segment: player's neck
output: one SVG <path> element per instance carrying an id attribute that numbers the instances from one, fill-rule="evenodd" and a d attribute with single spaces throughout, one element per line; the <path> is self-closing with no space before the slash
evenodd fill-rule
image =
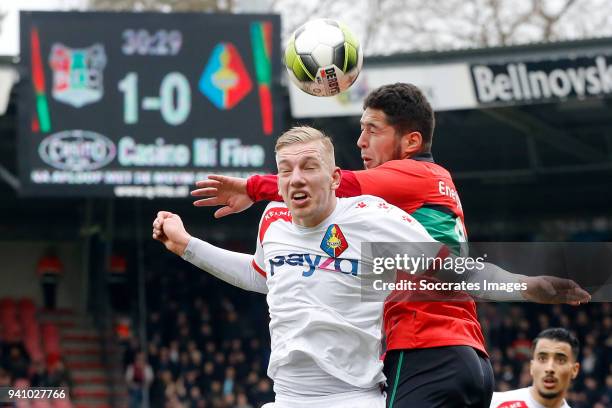
<path id="1" fill-rule="evenodd" d="M 549 408 L 559 408 L 563 406 L 566 392 L 561 393 L 558 397 L 552 399 L 548 399 L 543 397 L 539 394 L 534 386 L 530 386 L 529 391 L 534 400 L 544 407 Z"/>

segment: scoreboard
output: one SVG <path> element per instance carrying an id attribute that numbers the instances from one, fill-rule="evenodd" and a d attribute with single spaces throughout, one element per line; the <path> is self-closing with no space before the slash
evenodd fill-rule
<path id="1" fill-rule="evenodd" d="M 25 196 L 68 196 L 185 197 L 196 182 L 211 173 L 243 176 L 274 170 L 273 142 L 283 128 L 279 95 L 281 63 L 280 50 L 280 18 L 276 15 L 224 15 L 194 13 L 22 12 L 20 16 L 21 56 L 19 104 L 18 157 L 21 194 Z"/>

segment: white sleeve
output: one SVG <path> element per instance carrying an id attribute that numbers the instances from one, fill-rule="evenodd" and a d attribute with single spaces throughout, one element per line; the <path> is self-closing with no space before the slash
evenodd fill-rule
<path id="1" fill-rule="evenodd" d="M 252 255 L 230 251 L 216 247 L 195 237 L 191 237 L 182 258 L 201 269 L 205 270 L 214 276 L 234 286 L 247 290 L 267 294 L 267 286 L 265 277 L 260 274 L 255 268 Z"/>
<path id="2" fill-rule="evenodd" d="M 473 295 L 487 300 L 504 301 L 525 301 L 521 290 L 514 290 L 510 291 L 502 290 L 484 290 L 484 281 L 490 282 L 501 283 L 514 287 L 518 284 L 520 284 L 522 279 L 527 277 L 524 275 L 511 273 L 496 265 L 488 262 L 483 262 L 484 268 L 481 270 L 471 270 L 466 272 L 463 279 L 467 282 L 479 283 L 481 290 L 469 292 Z"/>

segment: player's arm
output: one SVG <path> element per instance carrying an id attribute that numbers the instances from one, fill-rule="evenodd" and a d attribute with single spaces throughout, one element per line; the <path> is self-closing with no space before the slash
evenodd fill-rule
<path id="1" fill-rule="evenodd" d="M 267 293 L 266 278 L 259 273 L 254 264 L 252 255 L 230 251 L 217 247 L 189 235 L 185 229 L 181 219 L 178 215 L 163 211 L 159 211 L 153 223 L 153 238 L 163 243 L 167 249 L 201 269 L 222 280 L 234 286 L 247 290 L 262 293 Z"/>
<path id="2" fill-rule="evenodd" d="M 406 271 L 411 274 L 429 274 L 442 281 L 455 282 L 478 283 L 476 290 L 467 290 L 470 294 L 487 300 L 506 301 L 531 301 L 539 303 L 561 303 L 578 304 L 590 301 L 590 295 L 585 291 L 574 281 L 550 276 L 539 276 L 531 277 L 510 272 L 492 263 L 484 262 L 478 264 L 472 263 L 472 267 L 466 268 L 464 260 L 452 254 L 450 250 L 443 244 L 434 240 L 420 224 L 409 215 L 397 207 L 391 206 L 386 211 L 385 217 L 380 217 L 377 223 L 378 233 L 375 237 L 380 242 L 397 243 L 384 245 L 388 257 L 394 258 L 398 254 L 402 255 L 406 253 L 414 258 L 435 259 L 443 260 L 450 257 L 455 269 L 440 269 L 430 265 Z M 516 290 L 511 292 L 503 290 L 487 290 L 484 285 L 485 281 L 515 285 L 521 285 L 525 290 Z"/>

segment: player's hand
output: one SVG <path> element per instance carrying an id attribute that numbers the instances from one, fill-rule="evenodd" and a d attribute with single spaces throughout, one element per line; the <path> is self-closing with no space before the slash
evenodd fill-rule
<path id="1" fill-rule="evenodd" d="M 197 189 L 192 191 L 191 195 L 195 197 L 210 197 L 194 201 L 194 206 L 223 206 L 214 213 L 215 218 L 220 218 L 230 214 L 241 212 L 249 208 L 253 203 L 247 192 L 247 179 L 215 175 L 209 175 L 208 179 L 196 182 Z"/>
<path id="2" fill-rule="evenodd" d="M 572 280 L 549 276 L 539 276 L 535 277 L 524 277 L 523 282 L 527 284 L 527 289 L 521 293 L 526 300 L 538 303 L 555 304 L 562 304 L 579 305 L 582 303 L 587 303 L 591 300 L 591 295 Z"/>
<path id="3" fill-rule="evenodd" d="M 168 250 L 180 256 L 184 254 L 187 245 L 191 237 L 185 229 L 181 219 L 178 215 L 165 211 L 159 211 L 153 222 L 153 232 L 152 237 L 157 240 L 163 243 Z"/>

